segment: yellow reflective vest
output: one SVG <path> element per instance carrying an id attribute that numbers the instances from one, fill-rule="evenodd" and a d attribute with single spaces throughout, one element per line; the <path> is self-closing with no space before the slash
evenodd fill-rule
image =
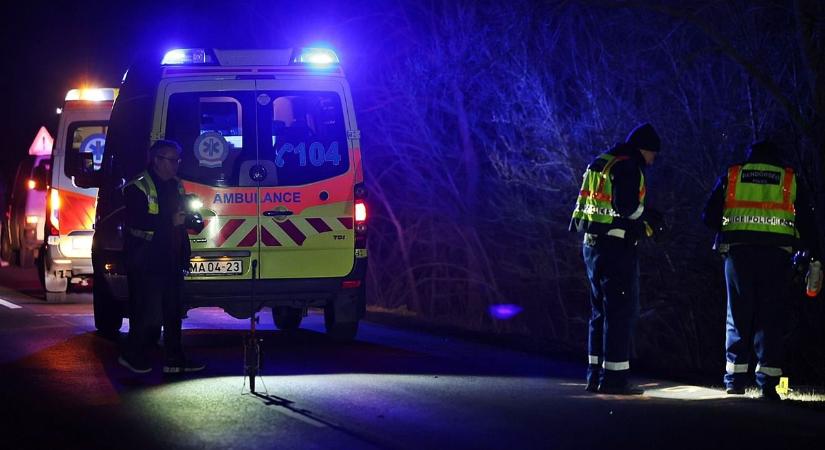
<path id="1" fill-rule="evenodd" d="M 147 196 L 148 214 L 155 215 L 159 214 L 158 196 L 157 189 L 148 171 L 144 171 L 128 183 L 123 187 L 124 193 L 127 186 L 134 185 Z M 150 230 L 142 230 L 130 227 L 128 231 L 132 235 L 150 242 L 154 235 L 154 231 Z M 181 196 L 185 195 L 185 191 L 180 180 L 176 178 L 177 186 L 179 192 Z"/>
<path id="2" fill-rule="evenodd" d="M 616 228 L 625 229 L 627 225 L 619 223 L 616 219 L 620 217 L 612 206 L 613 192 L 611 170 L 616 163 L 630 158 L 627 156 L 617 156 L 606 153 L 598 156 L 594 162 L 589 165 L 583 176 L 583 180 L 572 216 L 573 220 L 582 222 L 578 228 L 590 233 L 602 234 Z M 640 205 L 644 204 L 646 193 L 644 174 L 640 173 L 639 200 Z"/>
<path id="3" fill-rule="evenodd" d="M 725 191 L 722 225 L 722 232 L 727 233 L 740 231 L 769 233 L 798 238 L 799 234 L 795 226 L 796 214 L 794 203 L 797 195 L 797 182 L 793 169 L 762 163 L 747 163 L 743 165 L 734 165 L 729 168 L 727 176 L 728 181 Z"/>

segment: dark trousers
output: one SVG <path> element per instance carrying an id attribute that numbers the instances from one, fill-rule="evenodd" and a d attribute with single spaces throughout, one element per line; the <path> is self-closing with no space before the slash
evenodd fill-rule
<path id="1" fill-rule="evenodd" d="M 592 310 L 589 326 L 589 337 L 588 341 L 589 361 L 587 378 L 589 383 L 595 383 L 597 379 L 605 386 L 620 387 L 626 385 L 629 372 L 629 362 L 631 338 L 639 310 L 639 267 L 637 250 L 634 243 L 621 239 L 609 237 L 601 237 L 592 245 L 584 244 L 583 254 L 591 289 L 590 299 Z"/>
<path id="2" fill-rule="evenodd" d="M 138 270 L 129 272 L 128 277 L 130 314 L 129 331 L 127 339 L 127 350 L 132 355 L 140 358 L 145 357 L 149 337 L 153 335 L 152 331 L 163 325 L 163 338 L 166 357 L 172 359 L 183 357 L 182 346 L 180 295 L 180 281 L 178 276 L 153 274 Z"/>
<path id="3" fill-rule="evenodd" d="M 751 352 L 755 351 L 757 359 L 756 380 L 759 387 L 772 388 L 778 383 L 784 356 L 782 339 L 787 315 L 786 297 L 789 293 L 792 267 L 790 253 L 778 247 L 752 245 L 732 245 L 725 259 L 725 271 L 727 290 L 726 363 L 725 386 L 741 388 L 746 384 Z"/>

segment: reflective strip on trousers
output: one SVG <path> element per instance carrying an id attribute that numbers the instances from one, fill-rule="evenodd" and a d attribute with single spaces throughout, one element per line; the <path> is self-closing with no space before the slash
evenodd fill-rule
<path id="1" fill-rule="evenodd" d="M 644 205 L 640 203 L 635 212 L 631 214 L 628 218 L 632 220 L 636 220 L 636 219 L 640 218 L 644 211 Z"/>
<path id="2" fill-rule="evenodd" d="M 588 355 L 588 360 L 589 364 L 594 365 L 598 365 L 600 362 L 600 357 L 598 356 L 592 355 Z"/>
<path id="3" fill-rule="evenodd" d="M 612 229 L 605 233 L 609 236 L 620 238 L 625 238 L 627 232 L 623 229 Z"/>
<path id="4" fill-rule="evenodd" d="M 741 373 L 747 373 L 749 365 L 747 363 L 741 364 L 736 364 L 728 361 L 726 364 L 726 373 L 730 374 Z"/>
<path id="5" fill-rule="evenodd" d="M 757 364 L 755 371 L 760 372 L 766 375 L 773 377 L 777 377 L 782 375 L 782 369 L 780 368 L 764 366 Z"/>
<path id="6" fill-rule="evenodd" d="M 630 368 L 629 361 L 617 362 L 603 361 L 603 368 L 606 370 L 616 371 L 627 370 Z"/>

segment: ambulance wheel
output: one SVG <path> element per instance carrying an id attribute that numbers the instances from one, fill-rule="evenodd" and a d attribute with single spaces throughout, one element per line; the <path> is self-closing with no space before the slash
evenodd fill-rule
<path id="1" fill-rule="evenodd" d="M 120 308 L 112 295 L 104 278 L 95 271 L 93 282 L 93 306 L 95 326 L 99 333 L 105 336 L 116 336 L 122 325 L 122 318 Z"/>
<path id="2" fill-rule="evenodd" d="M 9 239 L 4 232 L 0 241 L 0 258 L 9 263 L 14 265 L 13 256 L 13 251 Z"/>
<path id="3" fill-rule="evenodd" d="M 299 328 L 303 317 L 303 311 L 302 309 L 283 306 L 277 306 L 272 308 L 273 321 L 277 328 L 284 331 L 294 330 Z"/>
<path id="4" fill-rule="evenodd" d="M 352 341 L 356 336 L 358 328 L 358 319 L 354 319 L 354 321 L 342 321 L 338 319 L 335 304 L 328 304 L 324 309 L 324 319 L 326 332 L 329 337 L 336 341 L 341 342 Z M 338 308 L 339 314 L 342 308 Z"/>

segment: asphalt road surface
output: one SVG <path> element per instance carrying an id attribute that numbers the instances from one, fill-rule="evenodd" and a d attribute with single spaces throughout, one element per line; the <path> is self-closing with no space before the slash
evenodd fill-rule
<path id="1" fill-rule="evenodd" d="M 728 398 L 720 388 L 682 385 L 661 380 L 636 379 L 647 390 L 644 396 L 631 398 L 584 393 L 582 378 L 585 366 L 464 340 L 363 321 L 356 342 L 340 344 L 325 339 L 322 315 L 312 310 L 299 331 L 286 333 L 275 330 L 268 309 L 261 313 L 264 364 L 256 395 L 250 393 L 243 377 L 243 340 L 249 321 L 233 319 L 218 309 L 203 308 L 191 311 L 184 325 L 184 344 L 190 357 L 209 364 L 205 371 L 196 375 L 170 376 L 161 374 L 162 348 L 154 351 L 154 371 L 138 376 L 117 365 L 118 343 L 94 334 L 90 292 L 72 293 L 62 303 L 46 303 L 32 272 L 9 267 L 0 269 L 0 449 L 181 448 L 408 449 L 701 448 L 822 448 L 825 431 L 825 410 L 821 402 L 785 401 L 778 404 L 741 396 Z"/>

